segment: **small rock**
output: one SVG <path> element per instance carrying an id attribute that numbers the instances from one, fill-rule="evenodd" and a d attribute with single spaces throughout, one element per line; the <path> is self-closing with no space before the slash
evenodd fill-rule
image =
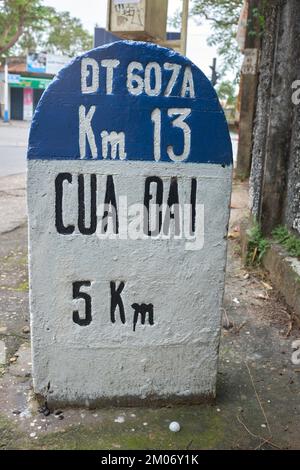
<path id="1" fill-rule="evenodd" d="M 11 357 L 9 361 L 11 362 L 9 363 L 15 363 L 17 361 L 17 357 L 13 356 L 15 357 Z"/>
<path id="2" fill-rule="evenodd" d="M 60 410 L 56 410 L 54 413 L 55 416 L 58 416 L 62 414 L 62 411 Z"/>
<path id="3" fill-rule="evenodd" d="M 22 328 L 22 332 L 25 334 L 26 334 L 30 333 L 30 327 L 29 326 L 25 326 Z"/>
<path id="4" fill-rule="evenodd" d="M 120 416 L 114 420 L 114 422 L 119 423 L 120 423 L 120 424 L 125 422 L 125 418 L 122 416 Z"/>
<path id="5" fill-rule="evenodd" d="M 169 426 L 170 431 L 175 432 L 179 432 L 181 428 L 180 429 L 180 425 L 179 423 L 174 421 L 175 422 L 171 422 Z"/>
<path id="6" fill-rule="evenodd" d="M 18 410 L 14 410 L 12 413 L 15 415 L 20 415 L 21 413 L 22 412 Z"/>

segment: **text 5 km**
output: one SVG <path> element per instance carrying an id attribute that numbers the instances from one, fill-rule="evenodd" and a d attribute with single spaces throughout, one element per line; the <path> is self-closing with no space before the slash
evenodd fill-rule
<path id="1" fill-rule="evenodd" d="M 196 98 L 193 75 L 191 66 L 182 67 L 181 65 L 174 63 L 164 63 L 162 66 L 156 62 L 149 62 L 145 67 L 139 62 L 133 61 L 128 64 L 126 78 L 126 87 L 129 94 L 136 96 L 140 95 L 144 93 L 149 96 L 163 96 L 167 97 L 171 96 L 179 96 L 183 98 Z M 84 94 L 96 93 L 103 86 L 106 94 L 110 95 L 114 94 L 114 72 L 120 65 L 120 61 L 116 59 L 105 59 L 98 63 L 94 58 L 83 58 L 81 62 L 81 92 Z M 101 69 L 105 69 L 106 73 L 105 84 L 101 85 L 100 74 Z M 177 91 L 174 90 L 175 86 Z"/>
<path id="2" fill-rule="evenodd" d="M 73 322 L 80 326 L 88 326 L 92 321 L 92 299 L 89 293 L 83 291 L 83 289 L 90 289 L 92 285 L 92 281 L 78 281 L 73 283 L 73 301 L 84 300 L 84 313 L 80 314 L 78 310 L 73 311 Z M 120 321 L 123 325 L 127 323 L 127 318 L 122 297 L 122 293 L 125 286 L 125 282 L 120 282 L 110 281 L 110 321 L 113 325 L 118 321 L 116 316 L 120 316 Z M 154 323 L 154 307 L 152 303 L 147 304 L 145 303 L 138 304 L 134 302 L 131 306 L 134 312 L 132 324 L 133 326 L 133 330 L 135 333 L 138 320 L 140 319 L 142 325 L 148 324 L 153 327 Z"/>

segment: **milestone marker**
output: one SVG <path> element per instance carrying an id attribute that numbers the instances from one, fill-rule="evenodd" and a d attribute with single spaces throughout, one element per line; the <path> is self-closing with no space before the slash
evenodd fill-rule
<path id="1" fill-rule="evenodd" d="M 151 44 L 124 41 L 89 51 L 65 67 L 45 92 L 38 106 L 31 127 L 28 154 L 28 195 L 30 246 L 30 304 L 32 329 L 34 390 L 52 402 L 86 404 L 111 402 L 133 403 L 138 400 L 181 400 L 187 402 L 215 397 L 221 310 L 223 297 L 232 167 L 231 142 L 225 118 L 213 88 L 201 71 L 186 58 L 170 50 Z"/>

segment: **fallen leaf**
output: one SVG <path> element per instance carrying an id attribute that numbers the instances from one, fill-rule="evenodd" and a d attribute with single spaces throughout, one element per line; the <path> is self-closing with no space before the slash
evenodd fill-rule
<path id="1" fill-rule="evenodd" d="M 274 288 L 269 284 L 267 283 L 262 281 L 262 285 L 268 290 L 272 290 Z"/>
<path id="2" fill-rule="evenodd" d="M 263 294 L 258 294 L 257 298 L 264 300 L 268 300 L 269 298 L 269 297 Z"/>
<path id="3" fill-rule="evenodd" d="M 236 239 L 240 237 L 240 233 L 238 232 L 229 232 L 228 235 L 228 239 Z"/>

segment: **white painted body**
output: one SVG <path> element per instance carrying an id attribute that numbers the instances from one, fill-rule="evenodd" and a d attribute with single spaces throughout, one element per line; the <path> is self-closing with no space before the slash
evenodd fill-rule
<path id="1" fill-rule="evenodd" d="M 212 164 L 110 161 L 43 161 L 28 161 L 28 200 L 30 235 L 30 292 L 33 350 L 33 376 L 35 392 L 42 394 L 50 401 L 80 404 L 119 399 L 171 398 L 210 398 L 215 395 L 219 341 L 226 258 L 226 241 L 231 185 L 231 167 Z M 204 204 L 204 245 L 202 250 L 186 250 L 186 240 L 102 240 L 95 235 L 85 236 L 77 232 L 68 236 L 57 233 L 55 226 L 55 177 L 64 171 L 74 175 L 96 173 L 100 185 L 98 204 L 103 203 L 105 188 L 102 184 L 105 175 L 113 175 L 117 197 L 127 196 L 129 204 L 143 204 L 145 177 L 156 175 L 165 180 L 164 203 L 168 195 L 168 181 L 177 174 L 180 197 L 189 203 L 188 183 L 192 177 L 197 178 L 197 204 Z M 92 280 L 92 287 L 85 291 L 91 294 L 93 320 L 89 326 L 82 327 L 72 321 L 72 310 L 81 310 L 82 300 L 74 301 L 72 297 L 72 282 L 82 280 Z M 127 320 L 126 324 L 122 324 L 116 311 L 116 324 L 110 322 L 110 281 L 122 281 L 126 283 L 122 294 Z M 136 302 L 152 303 L 154 307 L 154 325 L 138 323 L 135 332 L 132 327 L 133 311 L 131 305 Z M 65 223 L 77 223 L 77 184 L 74 177 L 74 183 L 65 189 L 64 210 Z"/>

